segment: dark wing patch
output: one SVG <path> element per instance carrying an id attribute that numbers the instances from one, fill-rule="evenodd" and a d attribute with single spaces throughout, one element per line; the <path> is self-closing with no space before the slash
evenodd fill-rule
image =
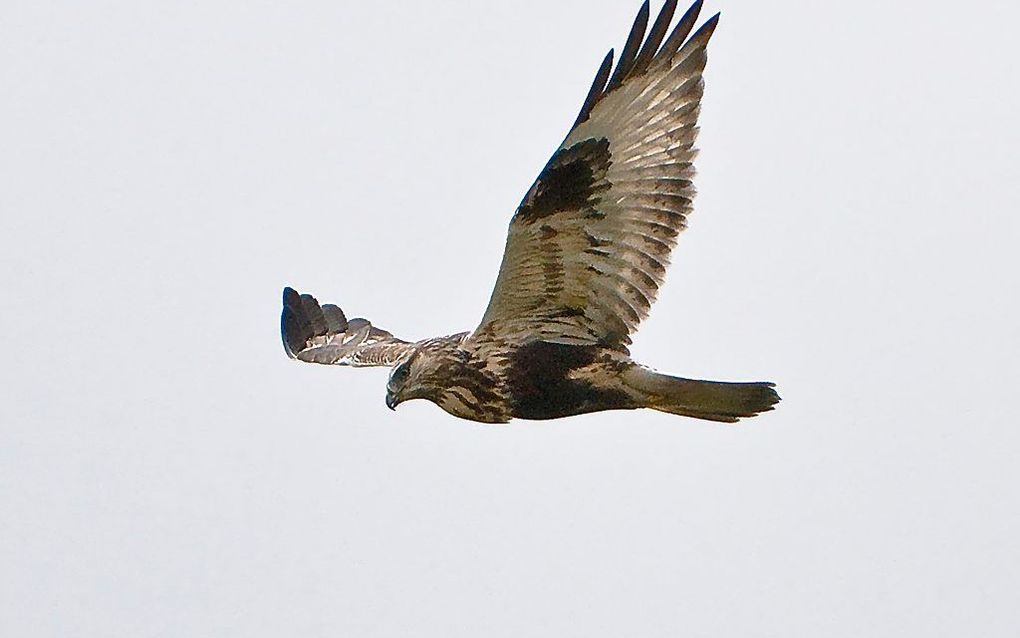
<path id="1" fill-rule="evenodd" d="M 558 150 L 552 157 L 522 201 L 515 214 L 515 220 L 525 223 L 531 223 L 562 210 L 582 210 L 594 213 L 601 196 L 610 186 L 606 179 L 606 173 L 610 164 L 609 142 L 605 139 L 587 139 L 570 147 Z"/>

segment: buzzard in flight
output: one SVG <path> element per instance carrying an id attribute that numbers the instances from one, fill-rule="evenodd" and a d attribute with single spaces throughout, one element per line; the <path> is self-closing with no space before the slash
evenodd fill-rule
<path id="1" fill-rule="evenodd" d="M 301 361 L 334 365 L 391 367 L 385 403 L 391 408 L 410 399 L 429 399 L 454 416 L 486 423 L 503 423 L 513 419 L 549 419 L 605 410 L 646 408 L 712 421 L 733 422 L 771 409 L 780 400 L 771 382 L 727 383 L 666 376 L 633 362 L 629 355 L 630 336 L 648 313 L 664 277 L 672 250 L 692 208 L 696 132 L 709 40 L 717 26 L 718 14 L 689 37 L 702 5 L 697 0 L 667 36 L 677 0 L 667 0 L 645 39 L 650 7 L 645 0 L 614 70 L 612 51 L 605 57 L 573 126 L 520 203 L 511 219 L 504 255 L 488 307 L 475 331 L 414 342 L 404 341 L 362 319 L 348 319 L 337 305 L 319 305 L 315 298 L 286 287 L 283 294 L 282 333 L 286 354 Z"/>

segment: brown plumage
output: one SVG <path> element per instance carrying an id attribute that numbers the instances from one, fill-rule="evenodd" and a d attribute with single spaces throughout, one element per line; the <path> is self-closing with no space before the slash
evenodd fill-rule
<path id="1" fill-rule="evenodd" d="M 633 332 L 648 313 L 662 283 L 673 247 L 692 209 L 696 133 L 708 42 L 719 20 L 716 14 L 689 38 L 702 4 L 697 0 L 666 38 L 677 0 L 667 1 L 645 39 L 649 10 L 647 0 L 640 10 L 614 72 L 609 51 L 570 131 L 524 197 L 511 220 L 505 252 L 492 296 L 479 326 L 473 332 L 409 343 L 361 319 L 347 320 L 341 310 L 286 288 L 283 299 L 282 331 L 286 351 L 292 358 L 315 363 L 358 366 L 393 365 L 385 400 L 391 408 L 408 399 L 427 398 L 455 416 L 487 423 L 503 423 L 513 418 L 550 419 L 603 410 L 647 408 L 703 419 L 730 422 L 771 409 L 779 399 L 771 383 L 726 383 L 685 379 L 658 374 L 630 360 L 628 348 Z"/>

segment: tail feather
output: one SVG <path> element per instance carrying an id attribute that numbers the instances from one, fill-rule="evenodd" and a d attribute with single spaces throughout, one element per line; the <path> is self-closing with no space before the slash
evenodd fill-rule
<path id="1" fill-rule="evenodd" d="M 630 388 L 639 392 L 646 401 L 646 407 L 668 413 L 719 422 L 736 422 L 741 418 L 750 417 L 772 409 L 780 400 L 772 382 L 735 383 L 686 379 L 660 374 L 638 365 L 623 374 L 624 381 Z"/>

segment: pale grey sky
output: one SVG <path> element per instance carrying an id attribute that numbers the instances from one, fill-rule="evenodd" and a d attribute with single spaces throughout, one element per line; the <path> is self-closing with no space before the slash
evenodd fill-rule
<path id="1" fill-rule="evenodd" d="M 635 342 L 635 357 L 660 369 L 692 377 L 776 381 L 784 400 L 776 412 L 727 427 L 642 410 L 494 428 L 457 420 L 424 401 L 390 412 L 383 403 L 386 372 L 297 365 L 286 359 L 278 338 L 279 289 L 290 284 L 411 339 L 470 329 L 480 317 L 494 281 L 510 213 L 570 124 L 605 50 L 621 47 L 639 2 L 351 3 L 6 2 L 0 9 L 0 283 L 6 298 L 0 437 L 0 633 L 4 636 L 753 637 L 1016 636 L 1020 557 L 1017 290 L 1020 198 L 1016 2 L 708 2 L 706 15 L 723 10 L 706 75 L 696 212 L 680 242 L 667 285 Z"/>

